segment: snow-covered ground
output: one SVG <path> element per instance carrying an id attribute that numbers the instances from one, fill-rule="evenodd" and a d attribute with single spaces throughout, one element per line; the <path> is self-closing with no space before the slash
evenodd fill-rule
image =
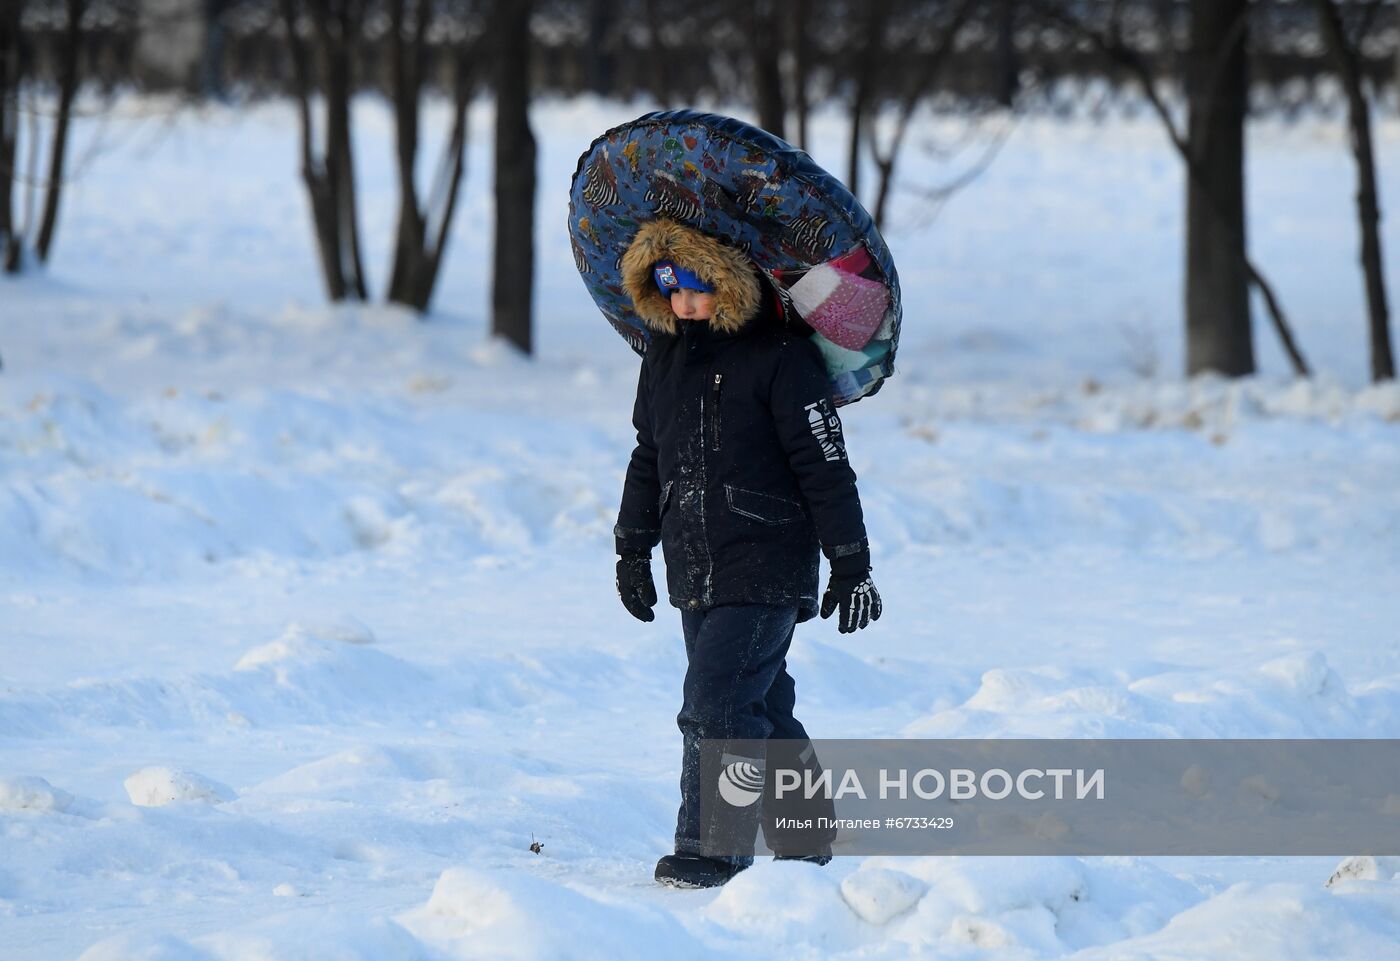
<path id="1" fill-rule="evenodd" d="M 55 262 L 48 274 L 0 284 L 0 960 L 247 961 L 709 957 L 1186 958 L 1400 958 L 1400 885 L 1393 861 L 1362 863 L 1329 888 L 1338 858 L 846 858 L 827 866 L 761 863 L 717 893 L 657 889 L 649 877 L 674 828 L 683 647 L 674 611 L 642 626 L 615 600 L 610 534 L 627 454 L 636 359 L 596 314 L 574 272 L 563 230 L 567 179 L 590 138 L 645 107 L 591 102 L 540 106 L 538 357 L 526 361 L 487 336 L 490 105 L 476 109 L 469 181 L 435 313 L 426 323 L 393 308 L 324 308 L 295 164 L 294 115 L 283 105 L 177 114 L 161 100 L 130 99 L 77 133 L 97 154 L 68 196 Z M 1263 322 L 1257 339 L 1265 373 L 1246 382 L 1179 381 L 1180 172 L 1158 129 L 1146 119 L 1107 124 L 1022 119 L 989 172 L 933 219 L 907 194 L 889 236 L 907 292 L 900 372 L 884 392 L 844 413 L 887 614 L 871 630 L 845 637 L 823 620 L 800 627 L 792 659 L 802 718 L 820 737 L 1400 737 L 1400 387 L 1368 388 L 1348 151 L 1338 122 L 1251 129 L 1251 239 L 1321 377 L 1293 383 Z M 393 202 L 387 111 L 369 102 L 359 110 L 366 237 L 375 277 L 383 277 Z M 1383 203 L 1400 204 L 1400 121 L 1379 122 Z M 966 164 L 985 131 L 950 161 L 911 153 L 909 176 L 934 187 Z M 824 118 L 815 155 L 839 170 L 842 129 Z M 961 124 L 926 122 L 915 141 L 956 144 Z M 1386 220 L 1391 290 L 1400 292 L 1400 229 Z"/>

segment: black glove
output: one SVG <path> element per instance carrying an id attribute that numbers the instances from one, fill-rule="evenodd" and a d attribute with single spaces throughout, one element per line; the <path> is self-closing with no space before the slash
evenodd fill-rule
<path id="1" fill-rule="evenodd" d="M 840 607 L 840 616 L 838 624 L 840 633 L 852 633 L 867 626 L 871 621 L 878 620 L 882 612 L 881 598 L 869 575 L 870 559 L 868 550 L 855 554 L 842 556 L 831 561 L 831 575 L 822 601 L 820 613 L 822 618 L 827 618 Z"/>
<path id="2" fill-rule="evenodd" d="M 630 553 L 619 557 L 616 569 L 617 590 L 624 606 L 636 619 L 650 623 L 655 617 L 652 607 L 658 601 L 651 570 L 650 555 Z"/>

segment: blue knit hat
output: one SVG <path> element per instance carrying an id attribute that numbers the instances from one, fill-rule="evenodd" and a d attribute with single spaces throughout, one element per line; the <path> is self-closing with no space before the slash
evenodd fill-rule
<path id="1" fill-rule="evenodd" d="M 714 293 L 714 288 L 699 278 L 695 273 L 680 266 L 669 260 L 663 260 L 656 263 L 653 270 L 654 279 L 662 294 L 668 296 L 673 292 L 683 288 L 705 293 Z"/>

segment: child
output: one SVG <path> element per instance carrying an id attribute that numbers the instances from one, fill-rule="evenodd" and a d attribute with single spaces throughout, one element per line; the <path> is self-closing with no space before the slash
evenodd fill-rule
<path id="1" fill-rule="evenodd" d="M 854 632 L 881 616 L 881 600 L 869 576 L 870 558 L 859 498 L 821 356 L 809 339 L 783 329 L 772 293 L 766 300 L 758 269 L 739 251 L 675 221 L 660 218 L 642 226 L 620 261 L 625 288 L 653 336 L 642 362 L 633 416 L 638 439 L 627 472 L 616 533 L 618 590 L 625 608 L 641 621 L 652 621 L 656 598 L 649 553 L 659 539 L 664 551 L 670 602 L 680 608 L 688 663 L 678 721 L 684 744 L 675 854 L 660 858 L 656 880 L 686 886 L 719 886 L 753 861 L 751 857 L 712 858 L 701 855 L 699 742 L 703 739 L 808 739 L 794 715 L 795 685 L 784 664 L 795 626 L 818 613 L 819 548 L 830 561 L 831 575 L 819 609 L 824 619 L 839 609 L 841 633 Z"/>

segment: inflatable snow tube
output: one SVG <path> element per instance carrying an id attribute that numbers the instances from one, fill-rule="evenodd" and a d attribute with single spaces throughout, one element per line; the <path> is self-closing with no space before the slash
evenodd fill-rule
<path id="1" fill-rule="evenodd" d="M 592 297 L 608 321 L 638 353 L 644 353 L 651 334 L 636 315 L 621 282 L 620 259 L 641 223 L 664 215 L 740 249 L 754 261 L 782 298 L 788 324 L 811 337 L 824 356 L 836 404 L 844 405 L 874 394 L 893 373 L 901 319 L 899 283 L 891 255 L 868 213 L 844 185 L 799 149 L 760 129 L 733 118 L 689 110 L 651 113 L 605 132 L 581 157 L 571 185 L 568 225 L 575 263 Z"/>

